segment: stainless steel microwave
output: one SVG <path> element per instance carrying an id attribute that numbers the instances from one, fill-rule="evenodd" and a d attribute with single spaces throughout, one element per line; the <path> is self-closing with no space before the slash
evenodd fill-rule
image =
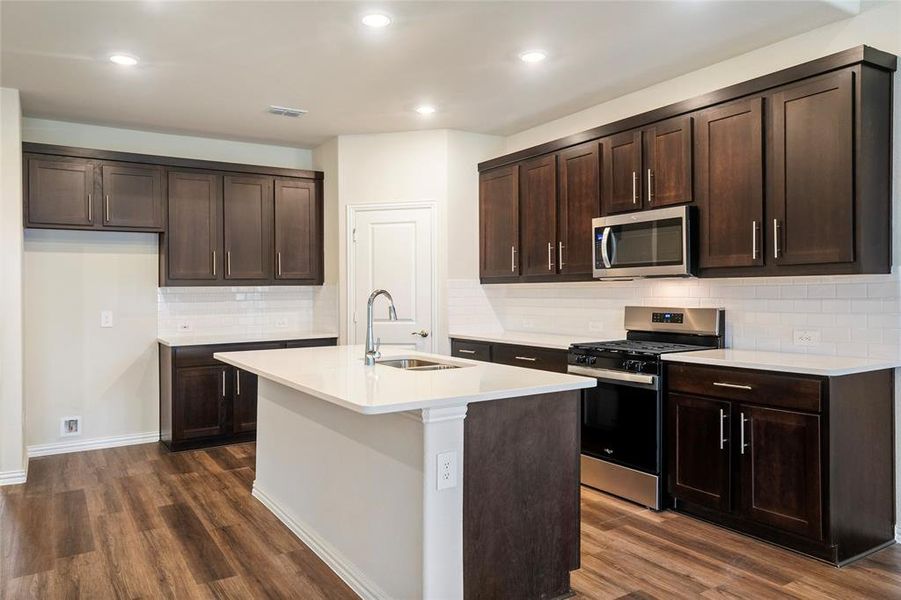
<path id="1" fill-rule="evenodd" d="M 695 213 L 693 207 L 679 206 L 597 218 L 592 219 L 593 243 L 593 277 L 602 279 L 653 277 L 689 277 L 695 274 L 695 248 L 694 227 Z"/>

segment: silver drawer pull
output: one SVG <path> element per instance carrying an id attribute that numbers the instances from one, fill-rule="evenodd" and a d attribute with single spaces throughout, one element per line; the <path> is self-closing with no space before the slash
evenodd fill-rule
<path id="1" fill-rule="evenodd" d="M 754 389 L 752 387 L 747 385 L 727 383 L 721 382 L 713 382 L 714 386 L 730 388 L 737 389 L 750 390 Z"/>
<path id="2" fill-rule="evenodd" d="M 745 413 L 741 412 L 740 415 L 740 452 L 742 455 L 745 454 L 745 449 L 750 447 L 750 443 L 746 443 L 745 438 L 745 425 L 750 419 L 745 418 Z"/>
<path id="3" fill-rule="evenodd" d="M 719 412 L 720 417 L 719 420 L 719 439 L 720 437 L 719 445 L 719 449 L 723 451 L 725 443 L 729 440 L 727 440 L 724 435 L 724 428 L 726 417 L 724 409 L 720 409 Z"/>
<path id="4" fill-rule="evenodd" d="M 226 395 L 226 371 L 222 370 L 221 374 L 222 382 L 222 397 L 224 398 Z"/>
<path id="5" fill-rule="evenodd" d="M 536 362 L 537 358 L 533 357 L 517 356 L 515 356 L 515 359 L 525 361 L 532 362 Z"/>
<path id="6" fill-rule="evenodd" d="M 476 354 L 476 351 L 474 350 L 462 349 L 457 349 L 458 353 L 463 354 Z"/>

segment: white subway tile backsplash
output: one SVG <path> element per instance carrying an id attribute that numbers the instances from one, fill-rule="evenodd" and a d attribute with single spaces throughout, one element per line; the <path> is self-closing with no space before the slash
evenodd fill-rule
<path id="1" fill-rule="evenodd" d="M 454 280 L 450 281 L 448 302 L 450 329 L 486 328 L 583 335 L 590 330 L 603 340 L 622 337 L 623 306 L 633 304 L 640 305 L 724 307 L 727 315 L 727 342 L 731 347 L 804 353 L 901 358 L 901 277 L 896 273 L 891 275 L 729 279 L 719 280 L 638 280 L 626 282 L 590 282 L 547 284 L 502 284 L 481 286 L 477 280 Z M 799 327 L 820 330 L 821 342 L 813 346 L 798 346 L 793 343 L 793 330 Z"/>

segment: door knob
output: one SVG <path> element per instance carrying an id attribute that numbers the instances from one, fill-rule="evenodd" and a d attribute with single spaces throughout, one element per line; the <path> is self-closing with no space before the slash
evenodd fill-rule
<path id="1" fill-rule="evenodd" d="M 417 335 L 423 338 L 428 337 L 429 333 L 425 330 L 424 329 L 417 332 L 412 332 L 411 335 Z"/>

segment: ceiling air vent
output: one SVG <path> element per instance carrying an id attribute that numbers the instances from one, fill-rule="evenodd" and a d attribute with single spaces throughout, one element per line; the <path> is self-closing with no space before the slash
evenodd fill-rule
<path id="1" fill-rule="evenodd" d="M 287 107 L 275 105 L 270 105 L 267 110 L 273 114 L 288 117 L 300 117 L 308 113 L 308 111 L 301 109 Z"/>

